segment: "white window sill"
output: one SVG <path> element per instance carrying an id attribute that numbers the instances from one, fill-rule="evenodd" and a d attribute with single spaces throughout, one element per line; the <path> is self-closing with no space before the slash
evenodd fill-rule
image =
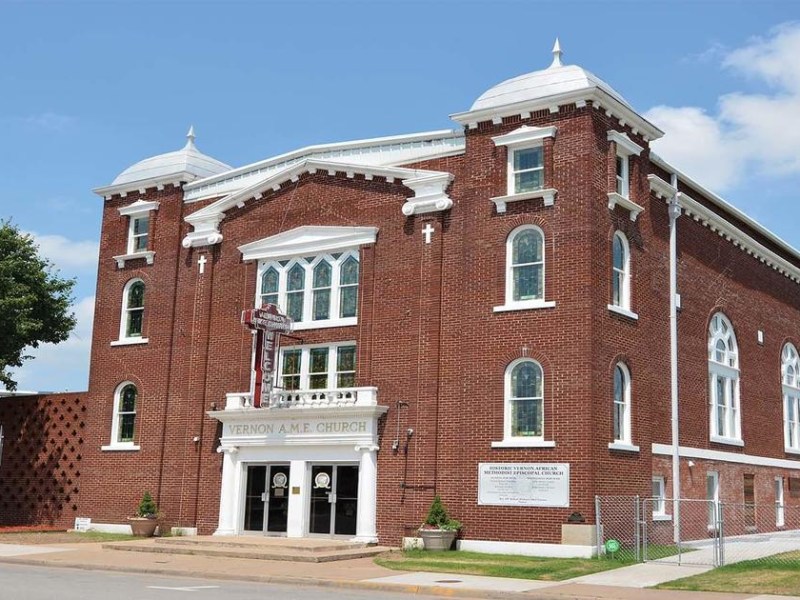
<path id="1" fill-rule="evenodd" d="M 744 447 L 744 441 L 740 439 L 730 438 L 711 435 L 709 440 L 713 443 L 717 443 L 735 446 Z"/>
<path id="2" fill-rule="evenodd" d="M 525 200 L 542 198 L 544 201 L 544 206 L 553 206 L 557 190 L 552 188 L 545 188 L 526 192 L 508 194 L 504 196 L 492 197 L 491 200 L 495 205 L 498 213 L 505 213 L 507 203 Z"/>
<path id="3" fill-rule="evenodd" d="M 607 194 L 608 198 L 608 208 L 612 210 L 618 205 L 623 208 L 629 211 L 629 217 L 631 221 L 635 221 L 640 213 L 644 211 L 644 208 L 630 200 L 630 199 L 616 192 L 611 192 Z"/>
<path id="4" fill-rule="evenodd" d="M 800 455 L 800 448 L 795 448 L 785 447 L 784 451 L 788 454 Z"/>
<path id="5" fill-rule="evenodd" d="M 608 444 L 608 449 L 618 451 L 635 452 L 639 452 L 640 450 L 639 446 L 634 445 L 622 442 L 613 442 Z"/>
<path id="6" fill-rule="evenodd" d="M 330 319 L 326 320 L 294 322 L 292 326 L 293 331 L 329 328 L 335 327 L 352 326 L 357 325 L 357 317 L 349 317 L 351 318 Z"/>
<path id="7" fill-rule="evenodd" d="M 606 306 L 609 311 L 633 320 L 638 320 L 639 318 L 638 314 L 628 309 L 624 308 L 620 306 L 610 304 Z"/>
<path id="8" fill-rule="evenodd" d="M 113 256 L 113 258 L 117 263 L 117 268 L 124 268 L 126 261 L 145 258 L 147 264 L 150 265 L 154 264 L 155 251 L 140 251 L 140 252 L 130 253 L 122 255 Z"/>
<path id="9" fill-rule="evenodd" d="M 521 438 L 517 439 L 510 439 L 491 443 L 491 448 L 551 448 L 556 446 L 555 441 L 547 441 L 539 439 L 528 439 Z"/>
<path id="10" fill-rule="evenodd" d="M 516 302 L 500 306 L 493 307 L 493 312 L 504 312 L 524 310 L 541 309 L 553 308 L 557 305 L 555 301 L 547 301 L 538 300 L 534 301 Z"/>
<path id="11" fill-rule="evenodd" d="M 671 515 L 663 514 L 653 514 L 653 518 L 652 516 L 653 521 L 669 521 L 673 520 Z"/>
<path id="12" fill-rule="evenodd" d="M 149 343 L 149 339 L 144 337 L 137 337 L 135 338 L 126 338 L 117 340 L 110 342 L 110 346 L 116 346 L 137 345 Z"/>
<path id="13" fill-rule="evenodd" d="M 140 446 L 132 444 L 123 444 L 114 444 L 101 447 L 101 451 L 112 451 L 119 452 L 132 451 L 136 451 L 140 450 Z"/>

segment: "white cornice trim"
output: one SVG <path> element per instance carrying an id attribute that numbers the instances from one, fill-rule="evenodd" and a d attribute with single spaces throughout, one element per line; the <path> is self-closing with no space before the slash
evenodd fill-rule
<path id="1" fill-rule="evenodd" d="M 343 251 L 367 244 L 371 244 L 375 242 L 378 230 L 376 227 L 303 226 L 256 241 L 238 247 L 244 261 L 278 259 L 314 253 Z"/>
<path id="2" fill-rule="evenodd" d="M 494 121 L 501 122 L 503 117 L 521 116 L 523 118 L 529 118 L 531 112 L 539 110 L 549 110 L 553 107 L 574 104 L 584 106 L 587 101 L 591 101 L 595 109 L 604 108 L 607 114 L 629 125 L 635 130 L 641 132 L 646 141 L 658 139 L 663 136 L 664 132 L 641 116 L 629 107 L 620 102 L 598 87 L 594 87 L 558 95 L 510 104 L 506 106 L 451 114 L 450 118 L 464 126 L 475 128 L 479 122 Z"/>
<path id="3" fill-rule="evenodd" d="M 363 174 L 368 181 L 378 176 L 384 178 L 388 184 L 398 180 L 415 193 L 414 197 L 409 198 L 401 210 L 406 216 L 449 209 L 453 203 L 445 191 L 454 177 L 451 173 L 436 171 L 367 165 L 310 159 L 306 159 L 255 184 L 224 197 L 184 218 L 195 228 L 182 240 L 185 248 L 207 245 L 212 245 L 222 241 L 222 235 L 219 231 L 219 225 L 226 215 L 226 211 L 234 207 L 243 207 L 248 200 L 261 198 L 263 193 L 280 190 L 282 185 L 288 181 L 297 182 L 300 176 L 305 173 L 313 174 L 320 171 L 331 176 L 343 173 L 349 178 L 353 178 L 356 174 Z"/>
<path id="4" fill-rule="evenodd" d="M 122 197 L 126 197 L 128 193 L 137 192 L 144 194 L 147 189 L 156 188 L 161 190 L 167 185 L 171 184 L 178 188 L 182 183 L 190 182 L 197 178 L 197 176 L 188 172 L 184 172 L 176 174 L 172 174 L 166 177 L 158 177 L 126 183 L 95 188 L 92 191 L 96 194 L 108 199 L 118 194 Z"/>
<path id="5" fill-rule="evenodd" d="M 160 204 L 158 201 L 145 201 L 140 199 L 129 205 L 118 209 L 121 216 L 137 216 L 146 214 L 152 211 L 158 211 Z"/>
<path id="6" fill-rule="evenodd" d="M 640 155 L 644 148 L 634 142 L 624 133 L 613 130 L 609 130 L 607 136 L 607 140 L 617 143 L 617 152 L 628 155 Z"/>
<path id="7" fill-rule="evenodd" d="M 525 200 L 542 198 L 546 207 L 553 206 L 557 194 L 557 190 L 553 188 L 544 188 L 539 190 L 489 198 L 496 206 L 497 213 L 501 214 L 506 212 L 508 202 L 509 203 Z"/>
<path id="8" fill-rule="evenodd" d="M 679 446 L 679 456 L 686 458 L 694 458 L 759 466 L 773 467 L 800 470 L 800 461 L 791 460 L 744 454 L 699 448 Z M 652 443 L 652 454 L 659 455 L 671 456 L 673 451 L 673 446 L 666 444 Z"/>
<path id="9" fill-rule="evenodd" d="M 648 174 L 647 177 L 650 188 L 651 191 L 659 198 L 667 200 L 671 200 L 677 193 L 677 189 L 659 177 L 653 174 Z"/>
<path id="10" fill-rule="evenodd" d="M 613 210 L 617 205 L 629 211 L 629 216 L 630 220 L 635 222 L 640 214 L 644 211 L 644 208 L 627 198 L 615 192 L 611 192 L 607 194 L 608 200 L 608 209 Z"/>
<path id="11" fill-rule="evenodd" d="M 517 129 L 503 135 L 491 137 L 496 146 L 515 146 L 537 142 L 549 137 L 556 137 L 557 127 L 553 126 L 545 127 L 539 127 L 523 125 Z"/>

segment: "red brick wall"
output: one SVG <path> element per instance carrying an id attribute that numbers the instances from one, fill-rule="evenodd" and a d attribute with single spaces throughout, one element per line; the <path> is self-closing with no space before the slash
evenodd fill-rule
<path id="1" fill-rule="evenodd" d="M 84 457 L 86 449 L 85 432 L 88 417 L 84 393 L 66 393 L 38 396 L 27 396 L 0 398 L 0 423 L 3 427 L 2 463 L 0 463 L 0 525 L 44 525 L 68 528 L 73 526 L 75 516 L 80 516 L 78 510 L 78 498 L 82 488 L 81 479 L 86 464 Z"/>

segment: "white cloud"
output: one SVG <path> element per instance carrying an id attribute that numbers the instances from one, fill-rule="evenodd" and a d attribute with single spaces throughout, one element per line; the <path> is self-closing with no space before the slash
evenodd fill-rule
<path id="1" fill-rule="evenodd" d="M 46 344 L 28 352 L 33 358 L 25 362 L 23 367 L 14 372 L 12 376 L 18 383 L 18 389 L 23 390 L 50 391 L 82 391 L 87 389 L 95 299 L 93 296 L 83 298 L 72 307 L 78 322 L 68 340 L 56 345 Z"/>
<path id="2" fill-rule="evenodd" d="M 42 129 L 53 131 L 61 132 L 72 126 L 76 121 L 75 117 L 59 114 L 52 111 L 47 111 L 42 113 L 25 117 L 22 120 L 27 124 Z"/>
<path id="3" fill-rule="evenodd" d="M 31 233 L 39 247 L 41 254 L 55 264 L 61 270 L 96 268 L 99 254 L 99 242 L 91 240 L 75 241 L 60 235 L 43 235 Z"/>
<path id="4" fill-rule="evenodd" d="M 653 144 L 654 150 L 681 170 L 717 190 L 730 189 L 741 181 L 743 174 L 786 175 L 800 174 L 800 128 L 796 126 L 800 119 L 800 30 L 800 24 L 793 23 L 774 28 L 766 38 L 755 38 L 743 47 L 728 52 L 722 61 L 723 67 L 767 85 L 768 93 L 733 92 L 720 97 L 716 114 L 710 114 L 698 107 L 680 107 L 658 106 L 645 113 L 646 117 L 664 130 L 667 135 Z"/>

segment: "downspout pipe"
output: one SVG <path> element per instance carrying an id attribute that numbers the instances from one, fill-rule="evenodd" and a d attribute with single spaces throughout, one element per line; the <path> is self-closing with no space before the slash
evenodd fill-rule
<path id="1" fill-rule="evenodd" d="M 681 213 L 679 198 L 677 173 L 672 173 L 671 178 L 671 184 L 674 191 L 669 201 L 668 208 L 670 233 L 669 250 L 670 283 L 670 374 L 672 449 L 672 485 L 673 507 L 673 532 L 675 545 L 679 545 L 681 540 L 680 529 L 681 522 L 680 515 L 680 502 L 681 494 L 679 448 L 679 405 L 678 382 L 678 346 L 677 313 L 677 220 Z"/>

